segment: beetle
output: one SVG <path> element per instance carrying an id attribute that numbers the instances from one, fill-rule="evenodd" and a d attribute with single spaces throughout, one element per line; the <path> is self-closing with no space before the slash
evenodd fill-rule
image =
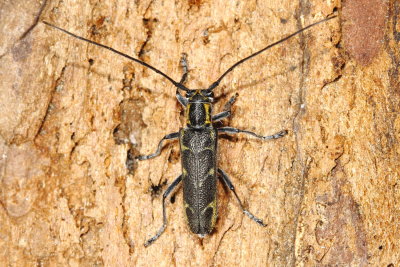
<path id="1" fill-rule="evenodd" d="M 183 196 L 185 212 L 190 230 L 201 237 L 211 233 L 215 226 L 217 218 L 217 176 L 232 191 L 243 213 L 258 224 L 265 227 L 265 223 L 245 208 L 237 194 L 234 186 L 226 172 L 217 167 L 217 146 L 219 133 L 233 134 L 244 133 L 261 140 L 267 140 L 281 138 L 289 132 L 284 130 L 270 136 L 262 136 L 250 131 L 229 127 L 215 127 L 213 123 L 229 117 L 231 113 L 231 107 L 239 94 L 236 94 L 226 103 L 222 112 L 212 115 L 212 104 L 214 100 L 213 90 L 218 86 L 223 78 L 235 68 L 244 62 L 318 24 L 338 16 L 334 15 L 309 25 L 269 45 L 234 64 L 206 89 L 189 89 L 184 84 L 188 74 L 187 64 L 185 59 L 181 61 L 184 73 L 179 83 L 158 69 L 145 62 L 118 51 L 110 47 L 79 36 L 45 21 L 43 23 L 76 38 L 109 50 L 142 65 L 169 80 L 176 88 L 176 98 L 185 110 L 186 126 L 176 132 L 165 135 L 159 142 L 156 150 L 153 154 L 137 156 L 137 160 L 147 160 L 160 155 L 165 140 L 179 140 L 181 156 L 182 174 L 174 180 L 164 192 L 162 202 L 163 224 L 156 234 L 144 243 L 145 248 L 150 245 L 159 238 L 166 228 L 167 224 L 165 201 L 174 189 L 182 182 L 183 186 Z M 185 91 L 184 97 L 180 91 Z"/>

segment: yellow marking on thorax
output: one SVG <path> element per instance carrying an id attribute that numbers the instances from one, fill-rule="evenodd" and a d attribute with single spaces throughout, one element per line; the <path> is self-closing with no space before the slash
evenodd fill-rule
<path id="1" fill-rule="evenodd" d="M 211 124 L 211 105 L 209 104 L 203 104 L 205 109 L 205 114 L 206 112 L 205 116 L 206 116 L 205 124 Z"/>
<path id="2" fill-rule="evenodd" d="M 191 104 L 188 104 L 185 111 L 185 116 L 186 122 L 189 126 L 191 124 L 189 116 L 189 112 L 190 110 Z"/>

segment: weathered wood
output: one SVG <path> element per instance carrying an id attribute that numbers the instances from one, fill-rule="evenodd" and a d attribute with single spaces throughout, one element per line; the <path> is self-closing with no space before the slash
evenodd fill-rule
<path id="1" fill-rule="evenodd" d="M 400 4 L 396 0 L 331 1 L 166 1 L 52 1 L 14 1 L 1 3 L 0 92 L 0 184 L 0 266 L 95 266 L 333 266 L 400 266 L 399 235 L 400 96 L 398 64 L 400 60 L 398 19 Z M 45 20 L 80 35 L 102 43 L 148 62 L 177 80 L 181 77 L 180 57 L 186 52 L 190 71 L 187 86 L 191 88 L 206 88 L 236 61 L 305 26 L 332 14 L 336 9 L 340 17 L 320 25 L 247 62 L 227 76 L 215 91 L 220 98 L 215 107 L 217 112 L 236 91 L 240 94 L 233 108 L 233 115 L 225 124 L 267 135 L 287 128 L 289 135 L 274 141 L 263 142 L 243 136 L 220 140 L 219 149 L 219 165 L 229 174 L 246 206 L 269 225 L 264 229 L 242 214 L 234 196 L 219 184 L 219 217 L 215 232 L 202 241 L 190 232 L 183 216 L 182 194 L 179 190 L 167 210 L 169 222 L 166 232 L 151 247 L 143 248 L 144 241 L 155 233 L 162 223 L 161 192 L 181 173 L 178 143 L 167 143 L 160 157 L 126 166 L 128 150 L 134 155 L 153 152 L 160 138 L 184 125 L 182 109 L 175 99 L 175 88 L 167 81 L 153 72 L 107 51 L 70 37 L 39 22 Z"/>

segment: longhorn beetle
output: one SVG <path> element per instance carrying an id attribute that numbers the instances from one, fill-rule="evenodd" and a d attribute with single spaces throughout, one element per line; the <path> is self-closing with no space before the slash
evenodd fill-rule
<path id="1" fill-rule="evenodd" d="M 162 206 L 163 216 L 163 224 L 156 234 L 145 242 L 146 247 L 156 241 L 165 230 L 167 223 L 165 200 L 178 184 L 183 180 L 183 192 L 184 206 L 190 230 L 201 237 L 203 237 L 211 232 L 215 225 L 217 217 L 217 174 L 222 181 L 233 193 L 243 213 L 258 224 L 265 227 L 264 222 L 245 209 L 228 175 L 217 166 L 217 149 L 218 133 L 225 133 L 232 134 L 243 133 L 251 135 L 258 139 L 265 140 L 281 138 L 287 134 L 287 129 L 270 136 L 262 136 L 250 131 L 227 127 L 214 128 L 213 123 L 231 116 L 231 106 L 236 101 L 237 93 L 226 103 L 222 112 L 212 116 L 212 105 L 214 98 L 213 90 L 219 85 L 222 79 L 236 67 L 246 61 L 304 31 L 316 25 L 337 17 L 334 15 L 307 26 L 275 42 L 239 61 L 234 64 L 206 89 L 190 89 L 183 85 L 188 75 L 187 65 L 182 63 L 185 70 L 181 80 L 177 82 L 161 71 L 145 62 L 125 54 L 110 47 L 76 35 L 61 28 L 44 21 L 43 23 L 76 38 L 106 49 L 138 63 L 152 70 L 167 79 L 177 88 L 176 97 L 180 104 L 184 107 L 187 124 L 177 132 L 167 134 L 161 139 L 155 152 L 148 155 L 136 156 L 137 160 L 147 160 L 160 155 L 163 141 L 179 139 L 181 155 L 182 174 L 173 181 L 163 194 Z M 186 95 L 181 95 L 180 90 L 185 91 Z"/>

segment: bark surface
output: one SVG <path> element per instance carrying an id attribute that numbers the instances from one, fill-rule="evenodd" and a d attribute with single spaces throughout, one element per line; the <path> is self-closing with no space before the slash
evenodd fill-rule
<path id="1" fill-rule="evenodd" d="M 400 2 L 395 0 L 329 1 L 297 1 L 283 0 L 263 1 L 153 0 L 131 1 L 3 1 L 0 5 L 0 232 L 0 266 L 348 266 L 399 266 L 400 168 L 400 92 L 398 67 L 400 63 Z M 206 88 L 235 62 L 301 28 L 336 12 L 339 17 L 317 26 L 248 61 L 227 75 L 215 91 L 218 100 L 213 109 L 218 113 L 230 97 L 238 93 L 232 116 L 222 124 L 269 135 L 287 128 L 289 134 L 281 139 L 263 142 L 245 135 L 239 135 L 219 140 L 218 164 L 231 178 L 246 207 L 268 224 L 264 229 L 243 215 L 232 193 L 218 184 L 219 217 L 215 231 L 203 240 L 192 234 L 186 224 L 181 189 L 167 203 L 168 226 L 164 234 L 150 247 L 144 249 L 143 242 L 156 233 L 162 223 L 161 194 L 181 172 L 178 142 L 167 142 L 160 157 L 140 162 L 131 159 L 136 155 L 152 153 L 163 136 L 184 126 L 183 110 L 176 99 L 174 85 L 152 71 L 108 51 L 71 37 L 39 22 L 45 20 L 77 34 L 141 59 L 179 81 L 183 71 L 179 62 L 185 52 L 190 72 L 186 85 L 190 88 Z"/>

